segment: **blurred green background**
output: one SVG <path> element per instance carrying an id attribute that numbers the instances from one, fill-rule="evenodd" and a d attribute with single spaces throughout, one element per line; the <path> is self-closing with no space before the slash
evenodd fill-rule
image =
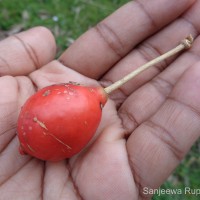
<path id="1" fill-rule="evenodd" d="M 51 29 L 56 39 L 58 50 L 58 55 L 74 41 L 78 37 L 84 32 L 102 19 L 127 2 L 127 0 L 62 0 L 0 0 L 0 40 L 8 36 L 24 30 L 31 27 L 40 25 L 45 26 Z M 200 188 L 200 159 L 199 155 L 200 151 L 200 140 L 192 147 L 192 149 L 181 163 L 180 165 L 169 178 L 161 187 L 167 189 L 181 189 L 184 191 L 185 186 L 194 189 Z M 183 195 L 155 195 L 152 199 L 167 200 L 196 200 L 200 198 L 191 194 Z"/>
<path id="2" fill-rule="evenodd" d="M 58 47 L 58 52 L 60 52 L 67 47 L 79 36 L 89 28 L 96 24 L 100 20 L 115 10 L 120 6 L 128 1 L 125 0 L 114 0 L 110 1 L 104 0 L 100 1 L 86 0 L 0 0 L 0 29 L 7 34 L 12 34 L 34 26 L 40 25 L 45 26 L 51 29 L 53 33 L 56 38 Z"/>

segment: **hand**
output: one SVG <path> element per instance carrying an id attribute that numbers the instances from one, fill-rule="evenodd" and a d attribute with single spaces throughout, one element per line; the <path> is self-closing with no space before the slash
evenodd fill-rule
<path id="1" fill-rule="evenodd" d="M 38 199 L 59 200 L 63 199 L 108 200 L 125 200 L 142 199 L 149 196 L 143 194 L 143 187 L 158 188 L 172 172 L 200 135 L 200 95 L 199 90 L 200 86 L 199 51 L 200 42 L 199 35 L 200 27 L 199 16 L 200 2 L 191 0 L 171 1 L 166 0 L 144 1 L 140 0 L 128 3 L 106 19 L 80 37 L 77 41 L 64 52 L 58 60 L 54 60 L 56 50 L 54 39 L 49 31 L 45 28 L 40 27 L 31 29 L 6 39 L 0 42 L 0 86 L 1 90 L 0 107 L 0 189 L 1 199 L 30 199 Z M 101 85 L 106 86 L 153 58 L 176 46 L 179 41 L 191 33 L 196 38 L 193 47 L 182 54 L 175 61 L 175 57 L 148 70 L 137 77 L 112 94 L 103 111 L 102 122 L 92 142 L 82 152 L 70 159 L 56 163 L 52 162 L 44 162 L 28 156 L 21 156 L 18 152 L 19 143 L 16 134 L 16 123 L 20 108 L 28 97 L 38 89 L 51 84 L 63 82 L 74 81 L 90 85 L 98 80 Z"/>

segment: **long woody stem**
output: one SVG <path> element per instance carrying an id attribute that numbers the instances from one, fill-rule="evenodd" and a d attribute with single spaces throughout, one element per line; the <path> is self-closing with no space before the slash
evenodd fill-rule
<path id="1" fill-rule="evenodd" d="M 135 70 L 118 81 L 109 86 L 105 88 L 104 89 L 107 94 L 108 94 L 117 89 L 136 76 L 148 68 L 170 57 L 186 49 L 190 48 L 193 42 L 193 37 L 190 35 L 182 41 L 178 46 L 164 54 L 156 58 L 145 64 L 141 66 Z"/>

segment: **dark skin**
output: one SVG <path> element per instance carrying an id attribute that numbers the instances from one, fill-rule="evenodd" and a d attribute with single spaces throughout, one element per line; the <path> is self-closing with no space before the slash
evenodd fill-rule
<path id="1" fill-rule="evenodd" d="M 200 26 L 199 16 L 200 2 L 191 0 L 161 0 L 130 2 L 82 36 L 70 47 L 64 52 L 58 60 L 54 60 L 56 47 L 52 34 L 46 28 L 38 27 L 10 37 L 0 42 L 0 85 L 1 89 L 0 106 L 0 193 L 2 199 L 46 199 L 50 200 L 61 199 L 107 200 L 118 199 L 133 200 L 151 198 L 143 194 L 143 187 L 158 188 L 174 170 L 200 135 L 200 95 L 199 91 L 200 85 L 200 52 L 200 40 L 199 36 Z M 93 140 L 82 152 L 70 159 L 59 162 L 44 162 L 28 156 L 21 156 L 18 152 L 19 143 L 16 134 L 16 123 L 20 108 L 28 97 L 38 89 L 51 84 L 63 82 L 74 81 L 89 85 L 100 84 L 105 87 L 142 64 L 174 47 L 190 33 L 196 38 L 192 48 L 181 54 L 178 58 L 174 57 L 150 69 L 137 77 L 112 94 L 104 109 L 101 124 Z"/>

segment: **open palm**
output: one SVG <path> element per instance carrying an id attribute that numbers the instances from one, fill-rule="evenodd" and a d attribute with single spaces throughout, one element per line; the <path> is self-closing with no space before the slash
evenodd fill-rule
<path id="1" fill-rule="evenodd" d="M 75 200 L 79 199 L 90 200 L 129 200 L 151 198 L 144 194 L 143 188 L 158 188 L 175 168 L 199 136 L 200 132 L 200 105 L 199 101 L 200 75 L 199 61 L 200 51 L 200 40 L 199 36 L 200 26 L 198 14 L 200 7 L 200 1 L 177 0 L 173 1 L 164 0 L 146 1 L 141 0 L 128 3 L 82 36 L 62 54 L 58 60 L 54 60 L 56 50 L 54 39 L 49 31 L 45 28 L 37 27 L 10 37 L 0 42 L 0 86 L 1 90 L 0 105 L 0 200 L 25 199 L 33 200 L 40 199 L 56 200 L 66 199 Z M 152 68 L 140 75 L 112 94 L 104 109 L 101 123 L 94 138 L 82 152 L 68 160 L 57 162 L 46 162 L 27 156 L 21 156 L 18 152 L 19 143 L 16 134 L 16 123 L 20 108 L 28 97 L 38 89 L 51 84 L 63 82 L 74 81 L 89 85 L 98 84 L 96 80 L 104 87 L 119 79 L 124 75 L 153 58 L 177 45 L 180 40 L 186 37 L 190 32 L 196 38 L 193 47 L 175 60 L 174 57 Z"/>

